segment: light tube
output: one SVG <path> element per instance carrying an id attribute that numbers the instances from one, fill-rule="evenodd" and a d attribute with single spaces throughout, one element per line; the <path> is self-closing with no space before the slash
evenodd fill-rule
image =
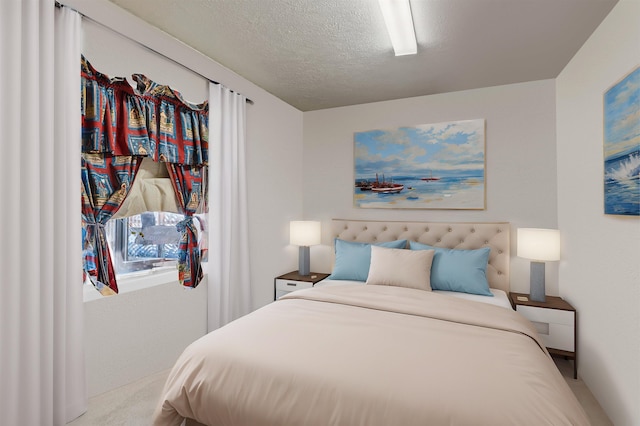
<path id="1" fill-rule="evenodd" d="M 396 56 L 417 54 L 417 45 L 414 28 L 409 0 L 378 0 Z"/>

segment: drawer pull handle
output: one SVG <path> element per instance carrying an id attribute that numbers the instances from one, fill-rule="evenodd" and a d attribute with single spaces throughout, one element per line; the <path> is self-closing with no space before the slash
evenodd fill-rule
<path id="1" fill-rule="evenodd" d="M 538 332 L 540 334 L 545 335 L 549 335 L 550 333 L 549 327 L 549 323 L 544 323 L 540 322 L 532 321 L 532 323 Z"/>
<path id="2" fill-rule="evenodd" d="M 295 286 L 298 284 L 294 283 L 287 283 L 287 286 Z"/>

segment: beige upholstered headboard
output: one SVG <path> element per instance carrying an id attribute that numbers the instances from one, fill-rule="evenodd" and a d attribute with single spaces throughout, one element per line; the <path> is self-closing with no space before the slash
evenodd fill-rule
<path id="1" fill-rule="evenodd" d="M 343 240 L 372 243 L 390 241 L 401 239 L 411 240 L 437 247 L 463 249 L 476 249 L 489 246 L 491 250 L 487 270 L 487 279 L 490 287 L 502 290 L 508 293 L 510 289 L 509 273 L 510 257 L 510 224 L 506 222 L 493 223 L 419 222 L 376 221 L 332 219 L 332 236 Z"/>

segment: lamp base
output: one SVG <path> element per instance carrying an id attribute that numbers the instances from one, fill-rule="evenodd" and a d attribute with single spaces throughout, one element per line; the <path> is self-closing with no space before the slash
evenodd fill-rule
<path id="1" fill-rule="evenodd" d="M 303 276 L 310 275 L 310 246 L 299 246 L 299 269 L 298 273 Z"/>
<path id="2" fill-rule="evenodd" d="M 531 301 L 542 302 L 546 302 L 545 291 L 545 262 L 531 262 L 530 269 L 530 295 L 529 297 Z"/>

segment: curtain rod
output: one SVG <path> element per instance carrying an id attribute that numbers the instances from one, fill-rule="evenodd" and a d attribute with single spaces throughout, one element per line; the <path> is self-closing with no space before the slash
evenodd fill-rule
<path id="1" fill-rule="evenodd" d="M 84 18 L 125 38 L 133 42 L 139 46 L 151 52 L 161 56 L 166 59 L 197 75 L 214 84 L 222 84 L 218 82 L 213 80 L 199 72 L 168 56 L 136 40 L 131 37 L 105 25 L 99 22 L 92 18 L 87 16 L 73 8 L 69 6 L 62 4 L 56 0 L 54 5 L 58 8 L 66 7 L 73 10 Z M 255 103 L 250 99 L 246 97 L 246 102 L 252 105 Z M 234 92 L 233 90 L 230 91 Z"/>

